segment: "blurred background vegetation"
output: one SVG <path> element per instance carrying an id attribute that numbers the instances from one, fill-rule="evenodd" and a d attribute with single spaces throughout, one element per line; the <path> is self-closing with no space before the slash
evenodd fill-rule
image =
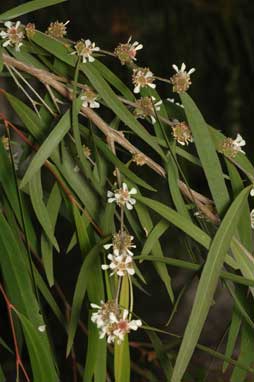
<path id="1" fill-rule="evenodd" d="M 127 41 L 130 35 L 144 45 L 144 49 L 139 53 L 139 64 L 150 68 L 156 75 L 169 78 L 173 73 L 171 65 L 186 62 L 187 68 L 196 67 L 190 92 L 202 112 L 208 123 L 221 130 L 227 135 L 235 138 L 237 131 L 247 140 L 246 151 L 252 161 L 254 146 L 254 131 L 252 124 L 254 117 L 254 93 L 252 89 L 254 81 L 254 1 L 240 0 L 133 0 L 104 1 L 70 0 L 66 3 L 37 12 L 22 18 L 23 23 L 34 22 L 39 30 L 45 30 L 50 22 L 55 20 L 64 21 L 70 20 L 68 37 L 72 39 L 89 38 L 104 50 L 114 50 L 118 43 Z M 230 317 L 230 301 L 225 304 L 226 292 L 220 293 L 217 301 L 221 302 L 215 314 L 212 310 L 212 325 L 207 327 L 204 334 L 206 344 L 215 346 L 219 343 L 228 323 L 226 317 Z M 139 291 L 136 298 L 143 302 L 143 310 L 158 313 L 149 320 L 151 324 L 165 323 L 170 313 L 168 308 L 163 309 L 168 298 L 163 290 L 160 301 L 148 297 L 145 302 Z M 176 326 L 177 331 L 182 332 L 190 310 L 190 301 L 193 297 L 193 290 L 188 290 L 179 313 L 181 317 Z M 129 81 L 130 75 L 121 68 L 118 62 L 107 57 L 102 60 L 125 80 Z M 57 260 L 56 268 L 62 272 L 69 267 L 74 267 L 74 274 L 78 272 L 79 264 L 74 264 L 73 258 Z M 0 2 L 0 12 L 25 2 L 20 0 L 5 0 Z M 168 85 L 160 84 L 159 88 L 163 98 L 172 97 L 171 89 Z M 226 381 L 225 377 L 216 376 L 211 372 L 210 379 L 204 372 L 204 380 Z M 196 366 L 201 366 L 204 361 L 202 354 L 197 354 Z M 177 277 L 174 282 L 176 290 L 181 287 L 182 283 Z M 214 334 L 218 327 L 221 315 L 223 318 L 223 328 Z M 67 296 L 71 302 L 72 291 L 66 288 Z M 74 285 L 66 273 L 66 284 Z M 157 278 L 155 274 L 150 274 L 149 279 Z M 59 348 L 64 346 L 59 337 Z M 210 365 L 210 360 L 204 359 Z M 167 247 L 168 237 L 165 243 Z"/>

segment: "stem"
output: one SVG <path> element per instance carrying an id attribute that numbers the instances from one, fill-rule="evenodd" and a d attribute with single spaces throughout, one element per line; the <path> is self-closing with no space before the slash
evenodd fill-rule
<path id="1" fill-rule="evenodd" d="M 14 323 L 12 315 L 12 311 L 14 308 L 9 299 L 3 288 L 2 284 L 0 284 L 0 291 L 2 294 L 5 301 L 8 313 L 11 330 L 14 344 L 16 359 L 16 381 L 18 381 L 19 377 L 19 368 L 21 369 L 24 375 L 27 382 L 30 382 L 30 379 L 22 362 L 19 351 L 15 329 Z"/>

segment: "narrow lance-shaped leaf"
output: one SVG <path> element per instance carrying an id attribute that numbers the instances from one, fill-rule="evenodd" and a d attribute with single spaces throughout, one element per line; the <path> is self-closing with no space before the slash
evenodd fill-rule
<path id="1" fill-rule="evenodd" d="M 56 239 L 54 235 L 54 229 L 51 221 L 49 215 L 48 211 L 44 203 L 43 198 L 43 193 L 41 181 L 41 175 L 39 170 L 31 180 L 29 184 L 29 191 L 33 208 L 38 219 L 42 227 L 48 238 L 58 252 L 59 251 L 59 247 Z"/>
<path id="2" fill-rule="evenodd" d="M 37 171 L 42 167 L 44 163 L 55 149 L 69 130 L 71 126 L 70 116 L 70 112 L 68 110 L 61 118 L 55 127 L 44 141 L 34 156 L 20 184 L 20 188 L 24 187 L 30 180 Z"/>
<path id="3" fill-rule="evenodd" d="M 0 20 L 9 20 L 37 10 L 43 8 L 57 4 L 65 1 L 67 0 L 34 0 L 25 3 L 9 10 L 1 14 L 0 15 Z"/>
<path id="4" fill-rule="evenodd" d="M 242 191 L 234 201 L 228 210 L 212 242 L 203 271 L 200 280 L 197 290 L 192 310 L 184 335 L 176 361 L 171 382 L 181 382 L 197 343 L 209 311 L 210 306 L 212 305 L 214 293 L 218 282 L 220 272 L 228 249 L 229 249 L 232 237 L 236 229 L 241 213 L 242 206 L 247 198 L 251 187 L 247 187 Z"/>
<path id="5" fill-rule="evenodd" d="M 87 255 L 81 267 L 78 278 L 75 288 L 72 306 L 71 316 L 69 325 L 68 330 L 68 338 L 66 354 L 69 355 L 71 350 L 75 335 L 79 318 L 81 308 L 87 289 L 88 279 L 87 275 L 88 275 L 92 264 L 95 258 L 99 253 L 103 244 L 108 240 L 105 239 L 98 242 L 91 250 Z"/>
<path id="6" fill-rule="evenodd" d="M 195 145 L 205 173 L 209 186 L 212 195 L 219 214 L 223 214 L 230 201 L 229 195 L 225 183 L 221 166 L 217 155 L 215 146 L 206 123 L 200 112 L 191 98 L 187 93 L 182 93 L 180 96 L 185 109 L 188 122 L 191 128 L 194 139 Z"/>

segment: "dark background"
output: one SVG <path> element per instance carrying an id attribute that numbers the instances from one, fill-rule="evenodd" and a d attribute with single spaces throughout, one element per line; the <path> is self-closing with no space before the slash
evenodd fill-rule
<path id="1" fill-rule="evenodd" d="M 119 42 L 126 42 L 130 35 L 144 45 L 144 49 L 138 53 L 138 61 L 141 66 L 149 66 L 156 75 L 169 78 L 173 72 L 171 65 L 186 62 L 187 68 L 196 67 L 190 92 L 208 123 L 221 130 L 227 135 L 235 138 L 237 131 L 247 140 L 246 152 L 253 161 L 254 137 L 253 123 L 254 117 L 254 97 L 253 93 L 254 67 L 254 1 L 242 0 L 135 0 L 124 1 L 100 0 L 87 1 L 71 0 L 63 4 L 38 11 L 22 18 L 23 23 L 34 22 L 39 30 L 45 30 L 50 22 L 57 20 L 64 22 L 70 20 L 68 27 L 68 37 L 72 39 L 89 38 L 101 48 L 112 51 Z M 216 346 L 220 340 L 230 317 L 231 306 L 226 292 L 219 290 L 216 299 L 216 308 L 213 308 L 202 338 L 207 346 Z M 143 313 L 148 317 L 150 311 L 150 323 L 156 325 L 165 323 L 170 313 L 164 304 L 168 298 L 163 289 L 159 299 L 148 298 L 143 300 L 142 296 L 137 293 L 137 299 L 143 302 Z M 177 316 L 178 321 L 173 323 L 173 329 L 181 333 L 188 317 L 195 289 L 195 282 L 184 298 Z M 202 354 L 197 353 L 194 363 L 197 369 L 205 364 L 210 366 L 210 360 Z M 22 3 L 16 0 L 1 0 L 0 5 L 0 12 Z M 124 72 L 118 62 L 107 57 L 102 60 L 118 73 Z M 171 87 L 159 84 L 158 88 L 163 98 L 172 97 Z M 182 284 L 182 275 L 174 274 L 174 286 L 177 291 Z M 211 372 L 211 381 L 221 380 Z M 70 259 L 65 262 L 66 269 L 71 266 Z M 151 272 L 150 281 L 158 277 Z M 72 291 L 66 291 L 71 301 Z M 59 338 L 59 347 L 64 346 Z"/>
<path id="2" fill-rule="evenodd" d="M 46 29 L 50 21 L 63 21 L 70 20 L 68 36 L 73 39 L 89 38 L 101 47 L 112 51 L 119 42 L 125 42 L 130 35 L 144 44 L 144 48 L 139 54 L 139 65 L 148 65 L 157 76 L 168 77 L 172 74 L 171 64 L 175 63 L 178 65 L 184 61 L 188 68 L 194 66 L 197 70 L 193 77 L 193 85 L 190 92 L 199 106 L 208 122 L 234 138 L 238 131 L 248 140 L 247 153 L 252 154 L 254 146 L 252 122 L 254 118 L 253 98 L 254 62 L 254 2 L 250 0 L 147 0 L 111 1 L 95 0 L 91 1 L 81 0 L 70 0 L 65 3 L 35 12 L 23 18 L 23 22 L 35 22 L 38 28 L 42 30 Z M 0 5 L 0 12 L 26 1 L 18 0 L 1 0 Z M 166 97 L 172 96 L 167 88 L 161 85 L 162 94 Z M 110 60 L 110 66 L 115 65 L 118 71 L 120 66 Z"/>

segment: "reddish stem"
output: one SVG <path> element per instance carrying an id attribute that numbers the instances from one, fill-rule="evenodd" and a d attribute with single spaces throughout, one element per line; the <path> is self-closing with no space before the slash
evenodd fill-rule
<path id="1" fill-rule="evenodd" d="M 14 344 L 16 359 L 16 370 L 17 376 L 19 372 L 19 368 L 21 369 L 25 377 L 27 382 L 30 382 L 30 379 L 22 362 L 19 351 L 16 334 L 15 331 L 14 323 L 12 315 L 12 311 L 14 308 L 9 299 L 3 288 L 2 284 L 0 284 L 0 291 L 2 294 L 5 301 L 8 313 L 11 330 Z"/>

